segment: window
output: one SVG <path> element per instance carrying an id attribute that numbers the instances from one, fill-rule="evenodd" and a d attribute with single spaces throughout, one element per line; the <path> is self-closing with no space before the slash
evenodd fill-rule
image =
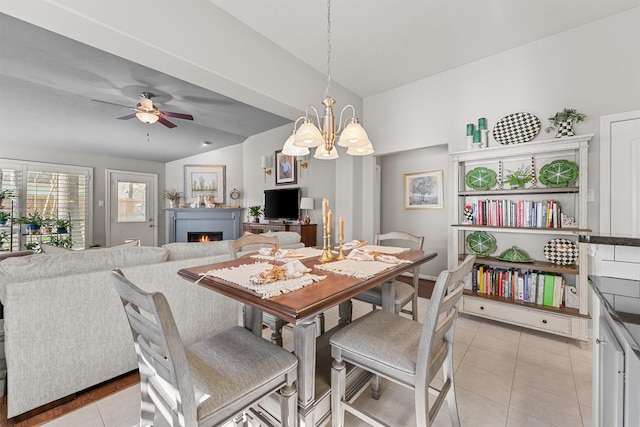
<path id="1" fill-rule="evenodd" d="M 30 162 L 15 162 L 8 160 L 0 160 L 2 175 L 0 179 L 0 189 L 13 189 L 14 217 L 23 217 L 38 212 L 46 221 L 40 235 L 26 235 L 24 226 L 11 228 L 15 242 L 20 242 L 13 245 L 12 250 L 45 242 L 78 249 L 84 249 L 91 233 L 91 222 L 89 214 L 93 172 L 92 168 Z M 56 233 L 55 220 L 68 220 L 72 228 L 63 236 Z"/>

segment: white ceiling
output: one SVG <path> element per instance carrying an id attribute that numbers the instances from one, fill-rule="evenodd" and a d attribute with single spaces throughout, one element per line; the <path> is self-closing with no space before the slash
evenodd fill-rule
<path id="1" fill-rule="evenodd" d="M 0 13 L 0 141 L 10 143 L 45 146 L 85 152 L 165 162 L 244 141 L 247 137 L 288 123 L 290 119 L 240 103 L 211 91 L 72 40 Z M 331 76 L 333 81 L 364 98 L 498 53 L 639 6 L 639 0 L 334 0 L 331 6 Z M 230 15 L 224 19 L 237 19 L 322 74 L 327 73 L 327 3 L 319 0 L 208 0 Z M 136 120 L 118 121 L 114 119 L 130 112 L 127 108 L 93 102 L 92 98 L 134 107 L 139 93 L 147 90 L 158 95 L 154 102 L 162 110 L 193 114 L 195 122 L 173 119 L 178 128 L 169 129 L 159 124 L 147 126 Z M 145 21 L 146 16 L 125 16 L 129 20 L 144 22 L 152 32 L 164 30 Z M 64 0 L 67 9 L 91 7 L 72 0 Z M 0 0 L 0 12 L 13 8 L 12 0 Z M 195 25 L 190 34 L 175 35 L 186 40 L 199 34 Z M 180 10 L 182 18 L 189 15 L 188 2 Z M 127 0 L 110 1 L 125 8 Z M 260 52 L 254 52 L 256 61 L 261 61 Z M 208 147 L 201 146 L 204 140 L 213 143 Z M 140 62 L 144 64 L 144 52 L 140 52 Z"/>

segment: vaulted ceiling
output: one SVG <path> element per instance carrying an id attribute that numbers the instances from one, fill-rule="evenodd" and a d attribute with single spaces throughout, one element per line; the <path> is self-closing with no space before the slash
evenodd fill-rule
<path id="1" fill-rule="evenodd" d="M 109 1 L 108 7 L 121 11 L 117 19 L 109 21 L 99 7 L 79 0 L 29 1 L 31 8 L 9 0 L 0 0 L 0 44 L 0 142 L 52 147 L 91 153 L 165 162 L 244 141 L 249 136 L 290 123 L 303 105 L 272 109 L 247 97 L 237 101 L 224 88 L 204 87 L 196 81 L 187 81 L 149 67 L 149 54 L 143 50 L 132 53 L 127 60 L 89 45 L 83 34 L 95 25 L 127 40 L 140 41 L 129 29 L 137 24 L 143 32 L 173 36 L 176 45 L 167 46 L 164 53 L 175 58 L 205 31 L 200 22 L 229 22 L 255 37 L 262 38 L 317 76 L 325 76 L 327 71 L 327 6 L 325 1 L 297 0 L 198 0 L 180 5 L 164 0 L 136 2 L 136 6 L 125 0 Z M 635 7 L 640 7 L 640 0 L 499 0 L 483 1 L 403 0 L 392 2 L 385 0 L 334 1 L 331 6 L 331 77 L 333 82 L 360 98 L 364 98 Z M 132 107 L 137 104 L 139 94 L 146 91 L 155 93 L 154 103 L 162 110 L 192 114 L 194 121 L 171 119 L 178 126 L 171 130 L 159 124 L 146 125 L 135 119 L 123 121 L 115 118 L 131 113 L 129 108 L 91 101 L 95 99 Z M 63 31 L 74 39 L 46 30 L 47 14 L 37 9 L 38 3 L 52 10 L 73 14 L 76 20 L 86 25 Z M 270 61 L 261 44 L 255 42 L 254 52 L 243 51 L 243 61 L 259 70 Z M 144 7 L 163 8 L 163 22 L 152 21 L 143 13 Z M 237 41 L 231 33 L 225 43 L 232 49 Z M 324 86 L 317 88 L 319 97 L 307 101 L 318 105 Z M 267 87 L 252 87 L 253 92 L 263 96 Z M 268 75 L 263 78 L 266 85 L 278 76 Z M 197 16 L 203 9 L 212 15 L 208 17 Z M 241 82 L 240 77 L 226 76 L 228 80 Z"/>

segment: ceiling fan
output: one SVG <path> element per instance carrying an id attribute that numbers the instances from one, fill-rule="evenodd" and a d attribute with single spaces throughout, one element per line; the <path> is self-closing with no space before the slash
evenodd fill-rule
<path id="1" fill-rule="evenodd" d="M 139 102 L 136 107 L 132 107 L 124 105 L 93 99 L 93 101 L 129 108 L 135 112 L 116 119 L 123 120 L 127 120 L 136 117 L 141 121 L 147 124 L 152 124 L 157 121 L 169 128 L 173 128 L 178 126 L 164 118 L 169 117 L 187 120 L 193 120 L 193 115 L 165 111 L 161 111 L 153 104 L 152 99 L 156 96 L 152 93 L 148 92 L 142 92 L 139 98 Z"/>

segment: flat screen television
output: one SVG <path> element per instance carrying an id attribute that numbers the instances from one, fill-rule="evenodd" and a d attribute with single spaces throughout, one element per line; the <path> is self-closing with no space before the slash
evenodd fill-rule
<path id="1" fill-rule="evenodd" d="M 264 219 L 285 220 L 294 220 L 299 217 L 300 189 L 298 188 L 289 188 L 285 189 L 280 189 L 264 190 Z"/>

